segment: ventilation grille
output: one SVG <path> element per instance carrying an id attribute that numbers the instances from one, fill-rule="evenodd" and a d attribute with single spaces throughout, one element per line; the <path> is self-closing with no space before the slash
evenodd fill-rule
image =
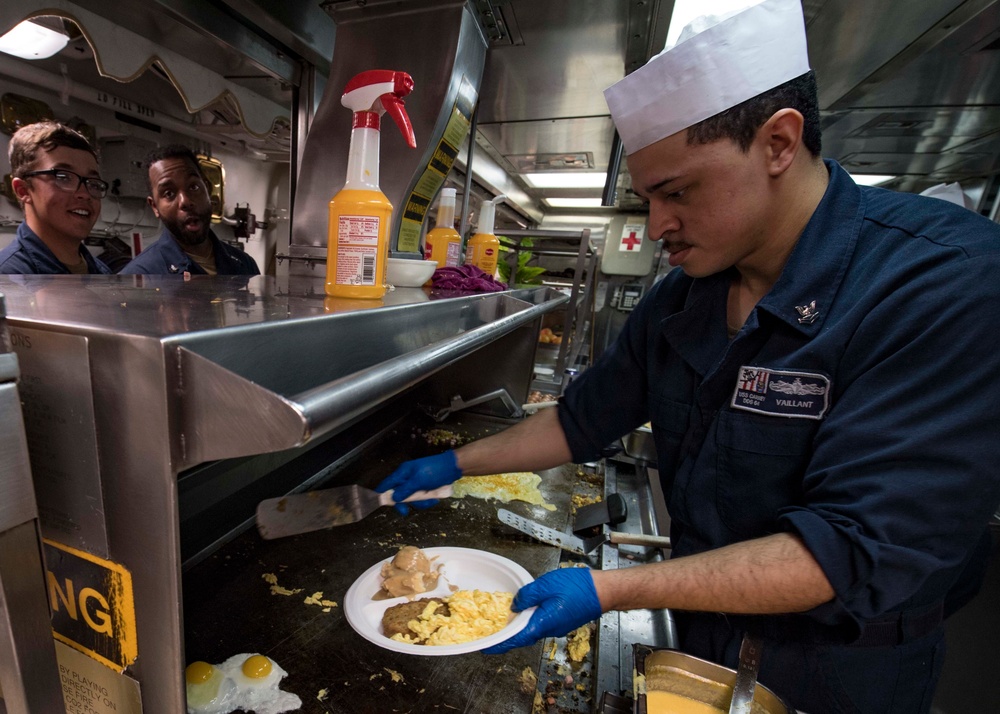
<path id="1" fill-rule="evenodd" d="M 511 0 L 476 0 L 475 5 L 481 24 L 488 38 L 491 47 L 522 46 L 524 42 L 519 29 Z"/>

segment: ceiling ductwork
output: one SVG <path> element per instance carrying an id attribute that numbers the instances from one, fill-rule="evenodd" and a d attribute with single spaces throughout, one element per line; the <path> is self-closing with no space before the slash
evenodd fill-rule
<path id="1" fill-rule="evenodd" d="M 232 113 L 230 122 L 255 139 L 263 139 L 274 134 L 278 124 L 290 123 L 289 108 L 276 103 L 211 71 L 180 53 L 157 44 L 80 6 L 61 0 L 25 0 L 19 4 L 5 3 L 0 9 L 0 33 L 5 32 L 23 21 L 39 15 L 50 16 L 57 15 L 73 22 L 87 40 L 100 76 L 124 83 L 133 82 L 155 64 L 176 89 L 188 113 L 194 115 L 217 106 Z"/>

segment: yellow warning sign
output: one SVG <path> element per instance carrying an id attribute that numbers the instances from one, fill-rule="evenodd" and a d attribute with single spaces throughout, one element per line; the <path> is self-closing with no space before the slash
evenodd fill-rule
<path id="1" fill-rule="evenodd" d="M 447 125 L 424 170 L 414 185 L 406 202 L 397 237 L 396 250 L 406 252 L 419 252 L 422 228 L 428 207 L 454 165 L 459 150 L 471 130 L 471 118 L 478 95 L 469 80 L 463 76 Z"/>
<path id="2" fill-rule="evenodd" d="M 137 658 L 137 644 L 134 602 L 131 575 L 123 566 L 68 546 L 44 538 L 47 586 L 52 613 L 53 632 L 56 639 L 88 655 L 120 673 Z"/>

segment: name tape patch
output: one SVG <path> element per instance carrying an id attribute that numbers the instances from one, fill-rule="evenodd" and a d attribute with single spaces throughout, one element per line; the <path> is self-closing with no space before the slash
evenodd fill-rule
<path id="1" fill-rule="evenodd" d="M 816 373 L 774 370 L 751 366 L 741 366 L 731 405 L 735 408 L 763 414 L 791 418 L 822 419 L 828 409 L 830 382 L 826 376 Z"/>

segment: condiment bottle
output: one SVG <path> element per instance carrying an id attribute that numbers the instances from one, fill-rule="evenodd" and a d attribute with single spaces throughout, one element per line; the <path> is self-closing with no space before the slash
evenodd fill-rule
<path id="1" fill-rule="evenodd" d="M 454 227 L 454 223 L 456 204 L 456 188 L 443 188 L 438 208 L 435 227 L 427 233 L 425 240 L 425 259 L 436 261 L 438 268 L 449 266 L 458 266 L 461 259 L 461 237 Z"/>
<path id="2" fill-rule="evenodd" d="M 379 187 L 379 151 L 381 114 L 389 112 L 412 149 L 416 146 L 413 130 L 404 108 L 403 98 L 413 90 L 413 80 L 407 73 L 384 70 L 372 70 L 357 75 L 348 83 L 341 99 L 342 104 L 354 112 L 346 184 L 329 203 L 327 267 L 325 293 L 333 297 L 380 299 L 386 292 L 386 274 L 392 206 Z"/>
<path id="3" fill-rule="evenodd" d="M 498 239 L 493 233 L 494 228 L 496 204 L 507 197 L 504 195 L 500 195 L 490 201 L 484 201 L 481 208 L 479 221 L 476 234 L 471 237 L 467 245 L 466 258 L 466 263 L 471 263 L 487 274 L 496 277 L 500 244 Z"/>

